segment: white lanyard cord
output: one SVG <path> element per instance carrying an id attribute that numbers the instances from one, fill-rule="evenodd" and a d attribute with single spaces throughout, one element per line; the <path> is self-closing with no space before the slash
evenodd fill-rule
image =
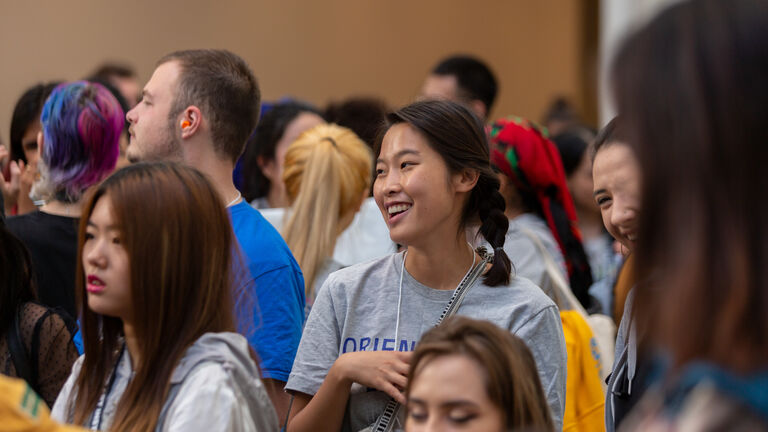
<path id="1" fill-rule="evenodd" d="M 401 265 L 399 285 L 398 295 L 397 312 L 396 316 L 395 339 L 394 337 L 396 347 L 398 343 L 400 318 L 401 314 L 402 295 L 403 283 L 403 279 L 405 271 L 405 263 L 408 251 L 407 248 L 403 255 L 403 260 Z M 476 262 L 476 257 L 477 255 L 469 242 L 466 242 L 471 252 L 473 257 L 473 261 L 464 277 L 463 276 L 462 281 L 467 278 L 470 273 L 474 267 Z"/>

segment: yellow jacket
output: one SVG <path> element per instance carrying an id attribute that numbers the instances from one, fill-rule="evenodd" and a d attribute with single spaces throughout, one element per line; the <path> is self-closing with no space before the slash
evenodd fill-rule
<path id="1" fill-rule="evenodd" d="M 70 426 L 60 425 L 50 419 L 47 405 L 29 386 L 25 381 L 0 375 L 0 426 L 1 431 L 14 432 L 85 432 L 85 429 Z"/>
<path id="2" fill-rule="evenodd" d="M 576 311 L 560 311 L 566 345 L 567 361 L 566 402 L 563 423 L 563 432 L 598 431 L 605 431 L 604 416 L 604 410 L 605 398 L 600 377 L 599 353 L 590 328 L 584 318 Z"/>

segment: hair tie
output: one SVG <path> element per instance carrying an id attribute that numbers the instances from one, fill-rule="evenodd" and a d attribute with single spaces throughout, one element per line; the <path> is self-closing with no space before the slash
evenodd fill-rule
<path id="1" fill-rule="evenodd" d="M 338 148 L 338 146 L 334 139 L 332 137 L 328 136 L 321 138 L 321 141 L 326 140 L 330 142 L 334 147 Z"/>
<path id="2" fill-rule="evenodd" d="M 502 252 L 504 251 L 503 247 L 499 246 L 501 247 L 495 247 L 494 250 L 495 253 Z"/>

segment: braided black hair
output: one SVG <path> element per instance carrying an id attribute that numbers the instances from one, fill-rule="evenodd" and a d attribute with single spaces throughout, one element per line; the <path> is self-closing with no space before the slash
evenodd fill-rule
<path id="1" fill-rule="evenodd" d="M 392 126 L 399 123 L 407 123 L 424 135 L 430 147 L 441 155 L 452 174 L 467 169 L 475 170 L 479 175 L 477 183 L 471 192 L 463 210 L 461 221 L 462 230 L 479 219 L 480 225 L 480 232 L 493 248 L 492 266 L 485 276 L 484 283 L 489 286 L 507 285 L 510 281 L 512 266 L 509 258 L 503 249 L 509 221 L 504 214 L 505 202 L 499 191 L 500 184 L 497 176 L 491 167 L 489 148 L 481 121 L 466 107 L 453 102 L 432 100 L 413 103 L 387 116 L 387 123 L 375 145 L 375 154 L 379 154 L 384 133 Z"/>

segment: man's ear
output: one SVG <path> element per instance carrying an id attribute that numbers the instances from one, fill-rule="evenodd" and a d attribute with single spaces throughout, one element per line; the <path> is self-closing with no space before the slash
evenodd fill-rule
<path id="1" fill-rule="evenodd" d="M 463 169 L 462 172 L 455 174 L 453 178 L 455 188 L 457 192 L 466 192 L 470 191 L 474 188 L 478 181 L 480 175 L 478 171 L 473 169 Z"/>
<path id="2" fill-rule="evenodd" d="M 202 117 L 200 109 L 193 105 L 189 105 L 182 113 L 179 126 L 181 131 L 181 135 L 182 139 L 191 137 L 198 131 L 202 123 Z"/>

